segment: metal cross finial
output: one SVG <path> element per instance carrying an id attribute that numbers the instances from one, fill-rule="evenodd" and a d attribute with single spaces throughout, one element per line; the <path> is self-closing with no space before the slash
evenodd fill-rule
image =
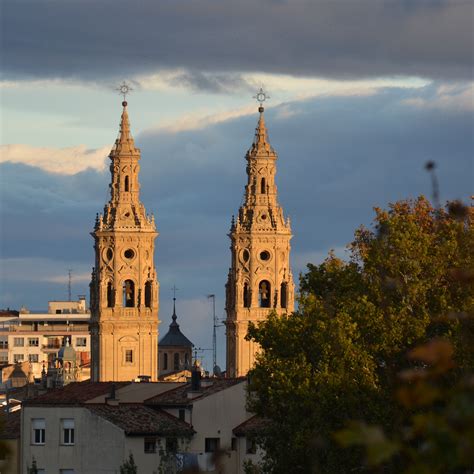
<path id="1" fill-rule="evenodd" d="M 175 284 L 172 288 L 173 294 L 173 298 L 175 301 L 176 297 L 176 292 L 180 290 L 176 287 L 176 286 Z"/>
<path id="2" fill-rule="evenodd" d="M 270 96 L 264 91 L 263 87 L 260 87 L 259 91 L 257 93 L 253 98 L 257 100 L 260 104 L 260 106 L 263 106 L 263 103 L 268 99 L 270 99 Z"/>
<path id="3" fill-rule="evenodd" d="M 122 95 L 123 95 L 123 100 L 126 101 L 126 97 L 133 89 L 127 82 L 123 81 L 116 90 Z"/>

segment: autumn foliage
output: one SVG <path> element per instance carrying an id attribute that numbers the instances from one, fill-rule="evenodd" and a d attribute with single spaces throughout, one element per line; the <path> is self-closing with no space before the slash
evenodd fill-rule
<path id="1" fill-rule="evenodd" d="M 257 326 L 250 326 L 248 336 L 260 344 L 263 350 L 251 375 L 249 408 L 268 421 L 258 438 L 267 455 L 261 468 L 264 472 L 287 473 L 398 472 L 461 472 L 473 465 L 474 441 L 472 427 L 474 423 L 474 321 L 474 234 L 472 210 L 457 202 L 449 203 L 446 209 L 434 209 L 424 197 L 412 201 L 401 201 L 390 205 L 389 210 L 375 209 L 375 218 L 371 229 L 362 227 L 356 231 L 354 240 L 348 247 L 349 261 L 342 261 L 332 254 L 320 265 L 309 264 L 307 273 L 301 276 L 299 308 L 293 315 L 279 318 L 274 316 Z"/>

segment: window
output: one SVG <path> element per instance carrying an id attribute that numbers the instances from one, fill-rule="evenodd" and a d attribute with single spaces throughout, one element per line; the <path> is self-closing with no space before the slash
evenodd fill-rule
<path id="1" fill-rule="evenodd" d="M 14 354 L 13 359 L 15 364 L 16 363 L 20 363 L 24 361 L 24 354 Z"/>
<path id="2" fill-rule="evenodd" d="M 0 354 L 0 363 L 8 363 L 8 354 L 6 353 L 2 353 L 4 354 Z"/>
<path id="3" fill-rule="evenodd" d="M 266 192 L 266 185 L 265 178 L 262 178 L 261 181 L 261 194 L 265 194 Z"/>
<path id="4" fill-rule="evenodd" d="M 125 362 L 128 363 L 133 363 L 133 350 L 125 350 Z"/>
<path id="5" fill-rule="evenodd" d="M 0 340 L 0 349 L 8 349 L 8 341 L 6 340 Z"/>
<path id="6" fill-rule="evenodd" d="M 147 281 L 145 284 L 145 306 L 147 307 L 151 307 L 152 305 L 152 285 L 151 281 Z"/>
<path id="7" fill-rule="evenodd" d="M 124 184 L 125 192 L 129 192 L 129 176 L 125 176 Z"/>
<path id="8" fill-rule="evenodd" d="M 14 338 L 14 346 L 17 347 L 23 347 L 24 345 L 24 338 L 22 337 L 18 337 Z"/>
<path id="9" fill-rule="evenodd" d="M 39 345 L 39 338 L 35 337 L 37 338 L 30 338 L 28 339 L 28 343 L 29 347 L 38 347 Z"/>
<path id="10" fill-rule="evenodd" d="M 256 454 L 256 445 L 255 440 L 247 438 L 246 439 L 246 453 L 249 454 Z"/>
<path id="11" fill-rule="evenodd" d="M 107 285 L 107 307 L 114 307 L 114 294 L 113 287 L 111 282 L 108 282 Z"/>
<path id="12" fill-rule="evenodd" d="M 184 421 L 185 421 L 185 409 L 179 409 L 179 420 Z"/>
<path id="13" fill-rule="evenodd" d="M 185 357 L 184 359 L 185 363 L 185 367 L 186 369 L 189 368 L 189 354 L 187 353 L 185 353 Z"/>
<path id="14" fill-rule="evenodd" d="M 281 286 L 280 297 L 280 304 L 281 308 L 286 308 L 287 306 L 287 284 L 286 282 L 282 282 Z"/>
<path id="15" fill-rule="evenodd" d="M 39 362 L 39 355 L 37 354 L 29 354 L 28 359 L 30 363 L 35 363 Z"/>
<path id="16" fill-rule="evenodd" d="M 179 353 L 175 353 L 174 356 L 174 370 L 179 370 L 180 366 Z"/>
<path id="17" fill-rule="evenodd" d="M 62 444 L 67 445 L 74 445 L 75 434 L 74 419 L 62 419 L 61 421 L 62 433 Z"/>
<path id="18" fill-rule="evenodd" d="M 232 451 L 236 451 L 237 449 L 237 439 L 236 437 L 232 437 L 231 442 L 231 449 Z"/>
<path id="19" fill-rule="evenodd" d="M 144 441 L 144 453 L 156 453 L 156 450 L 157 442 L 156 438 L 145 438 Z"/>
<path id="20" fill-rule="evenodd" d="M 250 292 L 249 288 L 248 283 L 246 283 L 244 284 L 243 295 L 243 304 L 245 308 L 249 308 L 250 306 Z"/>
<path id="21" fill-rule="evenodd" d="M 220 438 L 205 438 L 205 452 L 216 452 L 219 450 Z"/>
<path id="22" fill-rule="evenodd" d="M 271 294 L 270 288 L 270 284 L 268 281 L 264 280 L 260 282 L 259 287 L 259 305 L 260 307 L 269 308 L 270 306 Z"/>
<path id="23" fill-rule="evenodd" d="M 45 444 L 45 429 L 46 425 L 45 423 L 45 419 L 41 418 L 35 418 L 37 419 L 32 419 L 32 444 L 41 445 Z"/>
<path id="24" fill-rule="evenodd" d="M 126 307 L 134 307 L 135 303 L 135 299 L 134 282 L 131 280 L 125 280 L 123 287 L 123 306 Z"/>
<path id="25" fill-rule="evenodd" d="M 168 355 L 169 354 L 165 353 L 163 355 L 163 370 L 167 370 L 168 368 Z"/>
<path id="26" fill-rule="evenodd" d="M 86 347 L 87 345 L 87 338 L 85 337 L 77 337 L 76 340 L 76 347 Z"/>

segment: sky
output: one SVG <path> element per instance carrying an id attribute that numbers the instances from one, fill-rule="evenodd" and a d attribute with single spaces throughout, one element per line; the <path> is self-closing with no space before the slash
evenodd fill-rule
<path id="1" fill-rule="evenodd" d="M 230 262 L 228 233 L 232 216 L 241 204 L 246 178 L 244 156 L 252 142 L 258 114 L 254 96 L 261 85 L 269 94 L 265 115 L 271 144 L 278 154 L 277 177 L 280 204 L 291 219 L 293 232 L 291 261 L 296 282 L 308 263 L 321 263 L 331 248 L 343 258 L 357 226 L 371 224 L 374 206 L 384 207 L 396 200 L 431 194 L 430 177 L 424 169 L 426 161 L 435 161 L 442 201 L 468 198 L 473 192 L 474 121 L 473 32 L 474 3 L 462 0 L 261 0 L 140 1 L 108 0 L 6 0 L 2 3 L 0 101 L 0 233 L 0 307 L 46 309 L 48 300 L 67 298 L 68 269 L 72 269 L 72 295 L 87 294 L 94 257 L 91 233 L 96 215 L 108 200 L 108 156 L 118 132 L 122 99 L 115 89 L 124 79 L 134 88 L 127 99 L 132 132 L 141 153 L 141 198 L 148 212 L 154 212 L 159 235 L 156 241 L 155 260 L 160 286 L 160 334 L 164 335 L 171 320 L 173 285 L 177 286 L 177 312 L 182 331 L 201 349 L 212 348 L 212 306 L 206 295 L 215 294 L 218 319 L 224 319 L 224 287 Z M 224 327 L 218 327 L 218 363 L 224 367 Z M 204 350 L 204 365 L 210 368 L 211 352 Z"/>

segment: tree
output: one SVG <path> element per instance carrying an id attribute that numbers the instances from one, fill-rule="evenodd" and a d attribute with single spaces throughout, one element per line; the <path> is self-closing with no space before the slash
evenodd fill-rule
<path id="1" fill-rule="evenodd" d="M 124 461 L 122 465 L 120 467 L 120 474 L 137 474 L 138 470 L 138 469 L 135 463 L 134 458 L 132 453 L 130 453 L 128 459 Z"/>
<path id="2" fill-rule="evenodd" d="M 248 408 L 269 421 L 258 440 L 267 453 L 263 466 L 264 470 L 277 473 L 346 472 L 364 469 L 364 450 L 357 446 L 343 450 L 333 437 L 334 432 L 343 428 L 349 419 L 360 420 L 387 429 L 398 422 L 401 409 L 393 397 L 398 373 L 415 362 L 406 358 L 407 351 L 435 336 L 451 340 L 460 370 L 472 367 L 472 341 L 463 329 L 458 316 L 467 315 L 474 305 L 474 292 L 472 278 L 474 239 L 472 214 L 458 203 L 450 203 L 447 209 L 435 210 L 425 198 L 421 197 L 414 201 L 402 201 L 392 204 L 387 211 L 376 208 L 372 229 L 361 227 L 356 231 L 354 241 L 349 245 L 350 261 L 345 263 L 331 254 L 322 265 L 309 264 L 307 273 L 301 277 L 299 308 L 293 315 L 280 317 L 272 316 L 257 326 L 249 326 L 248 337 L 260 344 L 263 349 L 251 374 Z M 400 472 L 396 458 L 384 472 Z"/>

